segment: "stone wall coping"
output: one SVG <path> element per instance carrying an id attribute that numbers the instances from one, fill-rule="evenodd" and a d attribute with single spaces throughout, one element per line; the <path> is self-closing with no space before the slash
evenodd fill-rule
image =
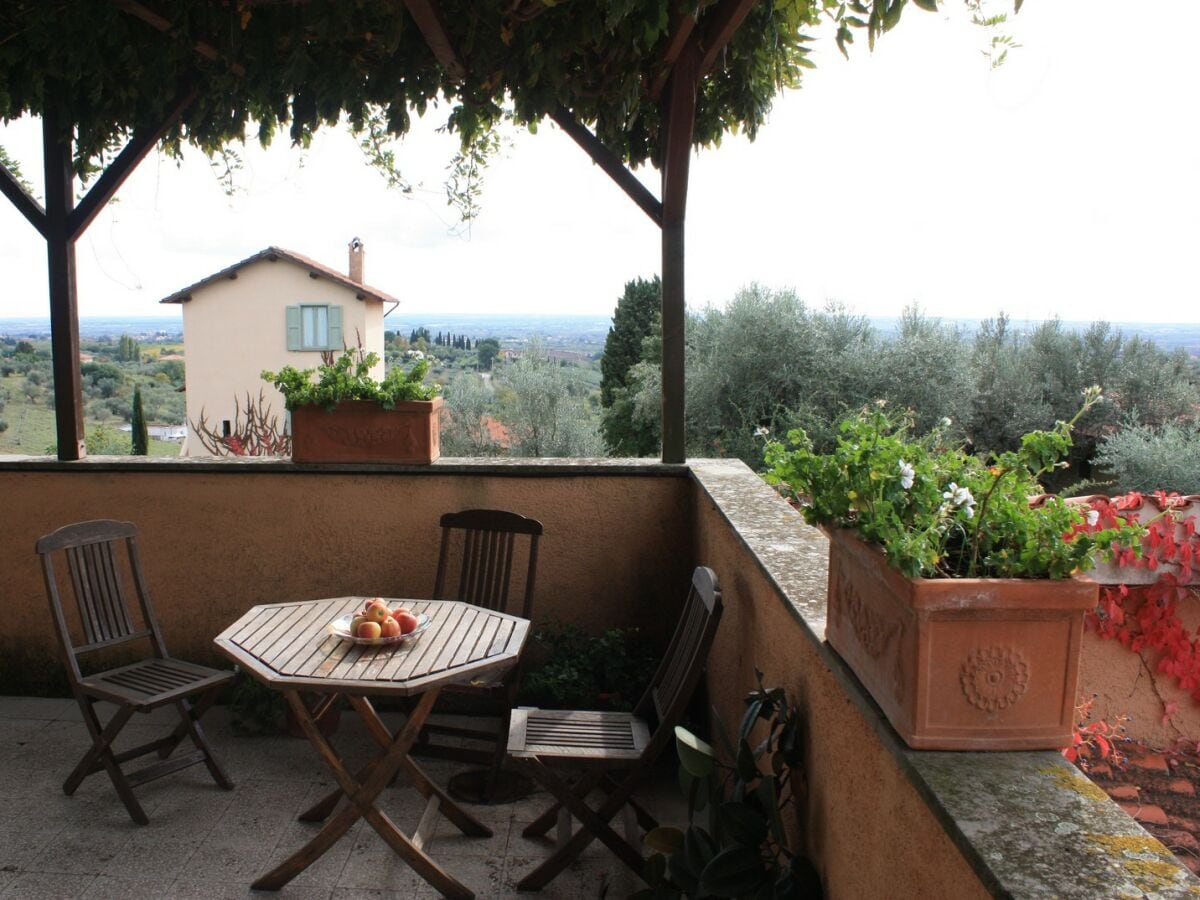
<path id="1" fill-rule="evenodd" d="M 0 455 L 0 471 L 59 472 L 201 472 L 209 474 L 243 474 L 247 473 L 323 475 L 336 474 L 445 475 L 462 474 L 508 477 L 593 476 L 687 477 L 691 468 L 686 464 L 665 464 L 655 459 L 631 458 L 531 458 L 497 457 L 461 458 L 443 457 L 428 465 L 348 464 L 324 463 L 297 464 L 287 458 L 271 457 L 192 457 L 188 458 L 117 456 L 95 456 L 77 461 L 62 461 L 46 456 Z"/>
<path id="2" fill-rule="evenodd" d="M 691 460 L 692 477 L 780 593 L 799 627 L 797 634 L 812 642 L 839 682 L 986 886 L 997 897 L 1027 898 L 1168 897 L 1200 897 L 1200 882 L 1173 855 L 1074 766 L 1054 751 L 996 752 L 913 751 L 902 742 L 848 667 L 824 640 L 828 540 L 741 461 Z M 864 809 L 864 815 L 882 812 Z"/>

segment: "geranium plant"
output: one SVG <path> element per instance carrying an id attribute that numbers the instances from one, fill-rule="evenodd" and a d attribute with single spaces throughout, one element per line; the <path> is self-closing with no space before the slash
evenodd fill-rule
<path id="1" fill-rule="evenodd" d="M 422 359 L 408 371 L 395 366 L 380 383 L 371 376 L 370 369 L 380 361 L 376 353 L 349 348 L 336 360 L 327 360 L 317 368 L 300 370 L 288 365 L 278 372 L 262 371 L 261 377 L 275 386 L 283 394 L 288 411 L 307 405 L 319 405 L 329 410 L 344 400 L 365 400 L 378 402 L 384 409 L 393 409 L 397 402 L 431 400 L 440 393 L 440 385 L 423 383 L 430 364 Z"/>
<path id="2" fill-rule="evenodd" d="M 1099 388 L 1085 390 L 1082 408 L 1070 422 L 1058 422 L 1053 429 L 1025 434 L 1018 450 L 979 457 L 946 442 L 947 421 L 925 437 L 913 437 L 911 415 L 893 413 L 881 402 L 840 423 L 834 450 L 818 454 L 802 429 L 788 433 L 790 448 L 779 442 L 767 443 L 767 480 L 795 494 L 809 523 L 854 530 L 865 541 L 880 547 L 891 565 L 909 577 L 1065 578 L 1090 566 L 1096 550 L 1137 552 L 1141 529 L 1120 519 L 1106 528 L 1087 528 L 1090 513 L 1053 497 L 1030 503 L 1045 492 L 1037 479 L 1064 465 L 1075 422 L 1101 399 Z"/>

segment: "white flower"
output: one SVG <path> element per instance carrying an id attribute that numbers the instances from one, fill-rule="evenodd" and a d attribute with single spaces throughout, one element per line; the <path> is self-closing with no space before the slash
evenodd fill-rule
<path id="1" fill-rule="evenodd" d="M 954 507 L 964 507 L 967 514 L 967 518 L 973 518 L 973 512 L 976 501 L 968 487 L 959 487 L 956 483 L 952 482 L 948 485 L 948 489 L 943 494 L 943 498 L 951 502 Z"/>
<path id="2" fill-rule="evenodd" d="M 913 485 L 915 473 L 913 467 L 905 461 L 901 459 L 898 465 L 901 478 L 900 479 L 901 487 L 906 490 L 911 489 Z"/>
<path id="3" fill-rule="evenodd" d="M 951 426 L 952 420 L 948 417 L 943 417 L 940 423 L 941 427 L 946 428 Z"/>
<path id="4" fill-rule="evenodd" d="M 1087 525 L 1090 527 L 1094 527 L 1097 525 L 1099 517 L 1099 512 L 1093 509 L 1088 511 L 1086 515 Z"/>
<path id="5" fill-rule="evenodd" d="M 760 426 L 755 429 L 754 434 L 755 438 L 767 438 L 770 434 L 770 430 L 764 426 Z"/>

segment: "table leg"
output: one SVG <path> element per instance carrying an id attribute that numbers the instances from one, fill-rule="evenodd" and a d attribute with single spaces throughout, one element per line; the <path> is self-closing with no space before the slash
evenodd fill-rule
<path id="1" fill-rule="evenodd" d="M 319 729 L 297 692 L 285 691 L 285 697 L 310 742 L 332 771 L 340 787 L 339 794 L 348 800 L 306 845 L 252 885 L 255 890 L 278 890 L 319 858 L 343 835 L 358 818 L 365 818 L 402 859 L 442 894 L 455 900 L 473 900 L 474 894 L 440 867 L 394 825 L 387 816 L 374 805 L 379 795 L 406 761 L 408 752 L 419 735 L 421 727 L 432 709 L 439 690 L 433 689 L 422 696 L 409 720 L 394 739 L 390 734 L 382 752 L 356 776 L 351 775 Z M 363 701 L 377 725 L 387 732 L 368 702 Z"/>
<path id="2" fill-rule="evenodd" d="M 411 782 L 426 799 L 436 795 L 439 801 L 439 811 L 465 835 L 487 837 L 492 835 L 492 831 L 459 805 L 423 771 L 411 756 L 406 756 L 402 765 Z M 362 719 L 372 736 L 381 747 L 388 748 L 395 739 L 366 697 L 349 697 L 350 701 Z M 337 788 L 299 816 L 302 821 L 322 821 L 335 809 L 339 801 L 344 795 L 341 789 Z M 365 777 L 365 768 L 355 777 Z M 416 724 L 423 727 L 424 720 Z M 410 716 L 407 728 L 414 717 Z"/>

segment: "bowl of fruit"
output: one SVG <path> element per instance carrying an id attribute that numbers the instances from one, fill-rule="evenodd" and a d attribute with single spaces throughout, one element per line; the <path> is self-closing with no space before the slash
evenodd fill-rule
<path id="1" fill-rule="evenodd" d="M 429 625 L 432 619 L 424 613 L 417 614 L 402 606 L 392 609 L 381 598 L 372 598 L 367 600 L 362 610 L 357 613 L 348 613 L 330 623 L 329 630 L 332 635 L 361 645 L 385 645 L 398 643 L 417 638 Z"/>

